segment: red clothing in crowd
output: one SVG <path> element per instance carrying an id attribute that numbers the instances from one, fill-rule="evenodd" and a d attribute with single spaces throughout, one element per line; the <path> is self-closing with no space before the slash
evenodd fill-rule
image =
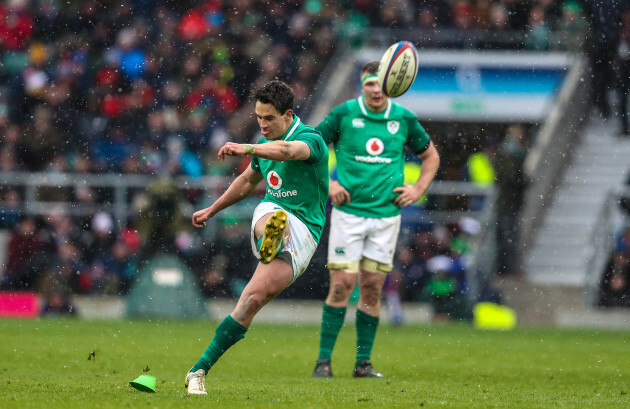
<path id="1" fill-rule="evenodd" d="M 15 51 L 24 50 L 30 39 L 34 29 L 32 15 L 26 10 L 12 10 L 8 9 L 7 5 L 0 5 L 0 48 L 9 51 Z"/>

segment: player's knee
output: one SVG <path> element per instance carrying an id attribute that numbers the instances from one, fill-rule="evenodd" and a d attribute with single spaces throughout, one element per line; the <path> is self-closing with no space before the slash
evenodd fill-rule
<path id="1" fill-rule="evenodd" d="M 381 287 L 378 283 L 372 282 L 364 283 L 360 286 L 359 292 L 362 303 L 366 305 L 372 306 L 376 306 L 379 302 L 381 298 Z"/>
<path id="2" fill-rule="evenodd" d="M 380 298 L 371 296 L 363 296 L 365 297 L 360 297 L 360 304 L 361 304 L 369 308 L 376 308 L 380 303 Z"/>
<path id="3" fill-rule="evenodd" d="M 270 299 L 264 294 L 260 292 L 256 292 L 247 296 L 244 301 L 243 306 L 244 312 L 248 315 L 252 316 L 258 312 Z"/>
<path id="4" fill-rule="evenodd" d="M 335 302 L 339 302 L 343 301 L 349 297 L 350 289 L 350 285 L 343 281 L 332 281 L 331 284 L 330 294 L 332 298 Z"/>

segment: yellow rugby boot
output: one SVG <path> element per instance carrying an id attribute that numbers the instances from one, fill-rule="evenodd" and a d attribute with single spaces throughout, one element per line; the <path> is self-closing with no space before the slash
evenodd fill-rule
<path id="1" fill-rule="evenodd" d="M 287 225 L 287 221 L 288 217 L 286 211 L 279 209 L 273 213 L 267 221 L 265 227 L 259 250 L 259 259 L 261 263 L 266 264 L 270 263 L 280 251 L 282 246 L 284 233 Z"/>

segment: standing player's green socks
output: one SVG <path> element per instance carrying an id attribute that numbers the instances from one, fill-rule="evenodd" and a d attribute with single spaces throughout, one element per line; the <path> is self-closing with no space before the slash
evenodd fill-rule
<path id="1" fill-rule="evenodd" d="M 357 309 L 356 312 L 357 346 L 356 366 L 360 364 L 358 363 L 363 360 L 370 360 L 373 345 L 379 321 L 379 317 L 375 317 L 367 314 Z"/>
<path id="2" fill-rule="evenodd" d="M 337 307 L 332 307 L 324 303 L 323 308 L 321 329 L 320 338 L 320 346 L 318 359 L 331 359 L 332 354 L 336 341 L 338 335 L 344 322 L 346 311 L 346 307 L 339 308 Z"/>
<path id="3" fill-rule="evenodd" d="M 224 352 L 241 339 L 243 339 L 248 328 L 245 327 L 232 318 L 229 314 L 219 325 L 215 330 L 215 334 L 211 342 L 197 363 L 192 367 L 191 372 L 195 372 L 200 369 L 203 369 L 207 375 L 210 368 L 214 365 Z"/>

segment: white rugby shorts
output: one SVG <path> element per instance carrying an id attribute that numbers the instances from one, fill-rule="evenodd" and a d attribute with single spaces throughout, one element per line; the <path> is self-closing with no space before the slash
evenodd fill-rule
<path id="1" fill-rule="evenodd" d="M 283 243 L 283 247 L 277 257 L 289 262 L 293 269 L 293 278 L 292 283 L 304 272 L 315 252 L 317 243 L 304 223 L 293 214 L 285 209 L 288 217 L 288 226 L 290 234 L 288 243 Z M 266 214 L 274 212 L 283 208 L 275 203 L 267 202 L 261 202 L 254 210 L 251 227 L 250 236 L 253 254 L 257 257 L 259 256 L 254 233 L 254 228 L 257 222 Z"/>
<path id="2" fill-rule="evenodd" d="M 328 246 L 328 261 L 329 269 L 338 269 L 350 272 L 358 272 L 359 265 L 364 263 L 366 259 L 376 262 L 378 266 L 378 270 L 385 273 L 392 268 L 396 245 L 400 229 L 401 215 L 383 218 L 369 218 L 357 216 L 345 212 L 333 207 L 331 216 L 329 241 Z"/>

